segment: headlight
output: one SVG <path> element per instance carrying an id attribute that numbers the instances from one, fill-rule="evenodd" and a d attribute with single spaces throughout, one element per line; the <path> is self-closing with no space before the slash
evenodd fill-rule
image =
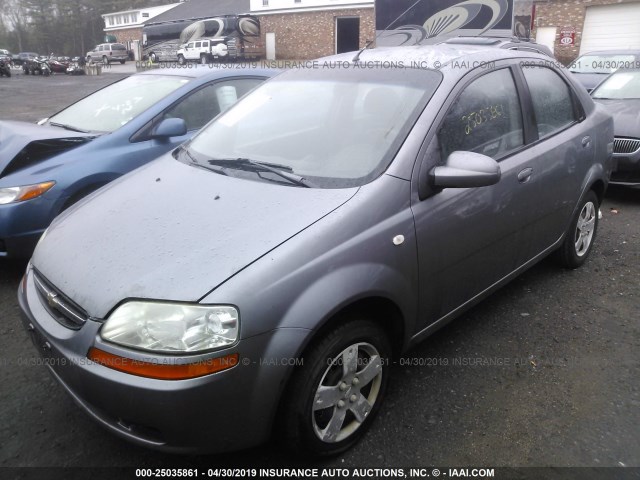
<path id="1" fill-rule="evenodd" d="M 237 309 L 230 306 L 208 306 L 154 302 L 131 301 L 120 306 L 110 315 L 101 331 L 101 336 L 104 340 L 124 346 L 156 352 L 179 353 L 192 353 L 215 349 L 230 345 L 236 342 L 239 334 L 239 318 Z"/>
<path id="2" fill-rule="evenodd" d="M 52 188 L 56 183 L 52 181 L 49 181 L 38 184 L 25 186 L 0 188 L 0 205 L 19 202 L 39 197 Z"/>

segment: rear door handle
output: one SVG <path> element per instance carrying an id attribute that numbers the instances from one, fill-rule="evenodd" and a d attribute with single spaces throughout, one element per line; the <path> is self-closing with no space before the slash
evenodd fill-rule
<path id="1" fill-rule="evenodd" d="M 517 178 L 520 183 L 525 183 L 529 181 L 531 176 L 533 172 L 533 168 L 526 168 L 524 169 L 518 173 Z"/>
<path id="2" fill-rule="evenodd" d="M 591 138 L 590 136 L 586 136 L 582 138 L 582 146 L 586 148 L 587 148 L 590 146 L 591 142 Z"/>

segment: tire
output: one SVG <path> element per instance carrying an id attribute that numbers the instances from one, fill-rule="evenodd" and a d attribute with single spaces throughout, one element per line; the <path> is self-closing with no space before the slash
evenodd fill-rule
<path id="1" fill-rule="evenodd" d="M 87 56 L 86 61 L 87 64 L 91 64 L 92 62 L 92 58 L 91 56 Z"/>
<path id="2" fill-rule="evenodd" d="M 103 65 L 109 65 L 109 60 L 105 55 L 104 57 L 103 55 L 102 60 Z"/>
<path id="3" fill-rule="evenodd" d="M 205 54 L 201 54 L 200 59 L 200 63 L 203 65 L 207 65 L 209 63 L 208 56 Z"/>
<path id="4" fill-rule="evenodd" d="M 376 323 L 358 318 L 345 322 L 311 346 L 303 358 L 303 364 L 294 374 L 281 402 L 278 420 L 279 432 L 287 447 L 305 454 L 318 455 L 333 455 L 345 451 L 358 441 L 370 426 L 383 401 L 388 382 L 391 348 L 384 331 Z M 318 408 L 320 390 L 324 392 L 326 408 Z M 343 370 L 343 363 L 352 366 Z"/>
<path id="5" fill-rule="evenodd" d="M 153 52 L 152 51 L 149 55 L 149 58 L 152 63 L 156 63 L 158 62 L 158 58 L 156 54 Z"/>
<path id="6" fill-rule="evenodd" d="M 562 245 L 558 251 L 558 259 L 563 266 L 570 269 L 574 269 L 579 267 L 584 263 L 591 252 L 596 235 L 599 221 L 598 217 L 599 207 L 598 197 L 591 189 L 581 201 L 576 213 L 571 221 L 570 225 Z"/>
<path id="7" fill-rule="evenodd" d="M 120 60 L 120 64 L 124 65 L 125 64 L 125 60 Z"/>
<path id="8" fill-rule="evenodd" d="M 186 64 L 186 60 L 184 56 L 183 55 L 179 55 L 178 58 L 178 64 L 180 65 L 184 65 Z"/>

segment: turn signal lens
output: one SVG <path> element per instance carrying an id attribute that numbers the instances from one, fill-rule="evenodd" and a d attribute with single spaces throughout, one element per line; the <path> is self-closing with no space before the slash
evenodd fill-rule
<path id="1" fill-rule="evenodd" d="M 182 380 L 200 377 L 229 369 L 238 364 L 239 356 L 237 353 L 187 364 L 169 364 L 145 362 L 112 354 L 94 347 L 89 350 L 87 355 L 89 359 L 103 366 L 126 373 L 138 376 L 156 379 L 167 380 Z"/>
<path id="2" fill-rule="evenodd" d="M 20 202 L 36 198 L 42 195 L 52 188 L 56 184 L 53 181 L 49 181 L 38 184 L 25 186 L 0 188 L 0 205 L 5 204 Z"/>

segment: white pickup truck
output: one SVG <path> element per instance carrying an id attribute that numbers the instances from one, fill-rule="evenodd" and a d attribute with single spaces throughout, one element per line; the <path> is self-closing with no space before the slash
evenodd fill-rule
<path id="1" fill-rule="evenodd" d="M 224 38 L 217 38 L 213 39 L 202 39 L 185 44 L 177 51 L 178 61 L 179 65 L 183 65 L 190 61 L 197 61 L 203 64 L 208 64 L 215 58 L 225 58 L 228 54 L 228 49 Z"/>

